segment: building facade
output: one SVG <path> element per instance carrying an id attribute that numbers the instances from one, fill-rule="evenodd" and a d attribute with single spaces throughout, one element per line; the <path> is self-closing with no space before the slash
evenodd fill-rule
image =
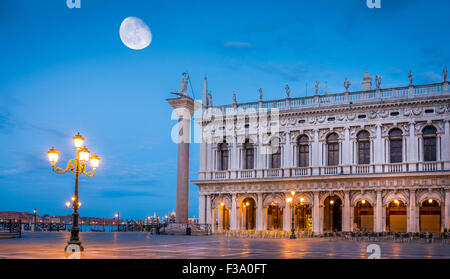
<path id="1" fill-rule="evenodd" d="M 291 230 L 293 209 L 295 230 L 318 234 L 335 231 L 402 232 L 439 232 L 450 226 L 450 94 L 445 74 L 443 83 L 413 86 L 411 73 L 409 86 L 396 88 L 381 89 L 381 77 L 376 77 L 376 89 L 371 88 L 372 79 L 366 71 L 361 92 L 348 92 L 349 82 L 345 82 L 345 93 L 319 95 L 316 82 L 316 94 L 310 97 L 290 98 L 290 89 L 286 86 L 286 99 L 263 102 L 261 89 L 259 102 L 238 104 L 234 93 L 233 104 L 225 106 L 212 106 L 211 95 L 207 93 L 205 79 L 202 117 L 194 120 L 201 125 L 202 135 L 200 167 L 198 180 L 193 182 L 199 187 L 199 222 L 212 225 L 213 231 L 236 230 Z M 293 197 L 293 203 L 286 202 L 289 196 Z"/>

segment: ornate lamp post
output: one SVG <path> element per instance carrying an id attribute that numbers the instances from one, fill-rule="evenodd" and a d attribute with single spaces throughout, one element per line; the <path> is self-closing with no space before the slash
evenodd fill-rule
<path id="1" fill-rule="evenodd" d="M 48 153 L 48 157 L 54 172 L 61 174 L 63 174 L 69 171 L 75 174 L 75 186 L 74 195 L 72 199 L 72 205 L 68 206 L 73 208 L 73 218 L 71 230 L 71 236 L 66 249 L 70 245 L 79 245 L 80 251 L 84 251 L 79 238 L 79 231 L 78 222 L 79 218 L 78 209 L 81 205 L 78 194 L 79 182 L 79 175 L 84 174 L 89 177 L 93 177 L 97 168 L 99 167 L 100 159 L 96 154 L 90 157 L 90 151 L 84 146 L 83 148 L 84 138 L 78 133 L 73 139 L 74 146 L 76 150 L 76 158 L 70 160 L 64 170 L 56 166 L 59 157 L 59 153 L 53 146 Z M 92 171 L 90 172 L 86 171 L 89 160 Z"/>
<path id="2" fill-rule="evenodd" d="M 120 213 L 117 213 L 113 216 L 115 216 L 116 219 L 117 217 L 117 232 L 119 232 L 119 227 Z"/>
<path id="3" fill-rule="evenodd" d="M 290 239 L 296 239 L 295 232 L 295 223 L 294 218 L 295 202 L 294 198 L 295 194 L 295 191 L 291 191 L 291 196 L 290 196 L 287 198 L 286 199 L 287 203 L 291 205 L 291 232 Z"/>
<path id="4" fill-rule="evenodd" d="M 36 207 L 33 211 L 34 215 L 34 232 L 36 232 L 37 218 L 37 210 Z"/>

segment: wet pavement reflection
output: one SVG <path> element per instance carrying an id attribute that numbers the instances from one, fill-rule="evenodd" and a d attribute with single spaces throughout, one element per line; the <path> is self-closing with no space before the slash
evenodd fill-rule
<path id="1" fill-rule="evenodd" d="M 381 258 L 450 258 L 450 245 L 439 243 L 399 243 L 391 241 L 379 242 L 364 242 L 318 238 L 306 238 L 293 240 L 287 239 L 257 239 L 226 237 L 217 235 L 209 236 L 175 236 L 153 235 L 141 232 L 137 233 L 130 232 L 124 233 L 109 233 L 83 232 L 81 237 L 85 251 L 81 253 L 81 258 L 119 259 L 134 258 L 153 258 L 158 259 L 171 258 L 192 259 L 215 258 L 241 258 L 245 259 L 292 258 L 308 259 L 335 258 L 342 258 L 359 259 L 368 257 L 367 246 L 371 244 L 376 244 L 380 246 Z M 69 238 L 69 233 L 44 232 L 40 233 L 24 233 L 22 238 L 16 239 L 0 239 L 0 258 L 16 258 L 20 259 L 37 258 L 55 259 L 68 257 L 63 250 Z"/>

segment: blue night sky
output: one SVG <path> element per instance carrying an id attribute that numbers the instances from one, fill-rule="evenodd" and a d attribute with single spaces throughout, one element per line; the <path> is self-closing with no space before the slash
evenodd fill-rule
<path id="1" fill-rule="evenodd" d="M 203 76 L 207 75 L 215 104 L 232 103 L 232 91 L 236 89 L 238 102 L 255 101 L 259 98 L 258 88 L 263 87 L 264 99 L 284 98 L 284 84 L 289 83 L 292 97 L 303 96 L 313 93 L 314 80 L 320 80 L 321 91 L 342 92 L 345 76 L 353 83 L 349 90 L 359 91 L 364 70 L 383 76 L 382 87 L 401 86 L 408 84 L 407 72 L 412 69 L 415 83 L 441 82 L 443 66 L 450 66 L 449 37 L 449 1 L 382 0 L 382 9 L 368 9 L 364 0 L 270 1 L 252 1 L 82 0 L 82 9 L 67 9 L 65 0 L 0 0 L 0 210 L 31 211 L 37 207 L 40 214 L 65 215 L 72 213 L 63 205 L 73 194 L 73 175 L 54 175 L 47 160 L 47 151 L 54 145 L 61 153 L 61 162 L 67 162 L 74 154 L 71 138 L 78 131 L 85 137 L 88 148 L 103 158 L 95 178 L 82 178 L 80 184 L 81 216 L 112 217 L 118 210 L 124 218 L 142 218 L 155 212 L 161 216 L 175 208 L 177 146 L 171 141 L 171 129 L 176 122 L 171 119 L 171 109 L 164 99 L 171 97 L 169 92 L 178 90 L 182 71 L 190 72 L 195 98 L 201 98 Z M 152 29 L 153 41 L 149 47 L 141 51 L 131 50 L 121 42 L 118 31 L 122 20 L 129 16 L 140 17 Z M 191 145 L 191 179 L 196 179 L 199 165 L 199 144 Z M 190 216 L 198 215 L 197 186 L 190 185 Z"/>

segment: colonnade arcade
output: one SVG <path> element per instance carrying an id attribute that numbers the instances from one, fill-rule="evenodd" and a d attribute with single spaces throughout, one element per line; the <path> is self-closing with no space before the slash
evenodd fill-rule
<path id="1" fill-rule="evenodd" d="M 286 198 L 290 196 L 290 192 L 252 193 L 214 194 L 207 195 L 200 193 L 200 202 L 206 206 L 199 205 L 205 214 L 200 214 L 200 222 L 204 221 L 211 224 L 214 232 L 221 232 L 229 230 L 283 231 L 291 231 L 292 211 L 294 209 L 294 223 L 296 232 L 317 233 L 345 231 L 364 232 L 438 232 L 450 227 L 450 189 L 427 188 L 429 189 L 378 190 L 364 191 L 360 190 L 295 192 L 293 205 L 286 202 Z"/>

